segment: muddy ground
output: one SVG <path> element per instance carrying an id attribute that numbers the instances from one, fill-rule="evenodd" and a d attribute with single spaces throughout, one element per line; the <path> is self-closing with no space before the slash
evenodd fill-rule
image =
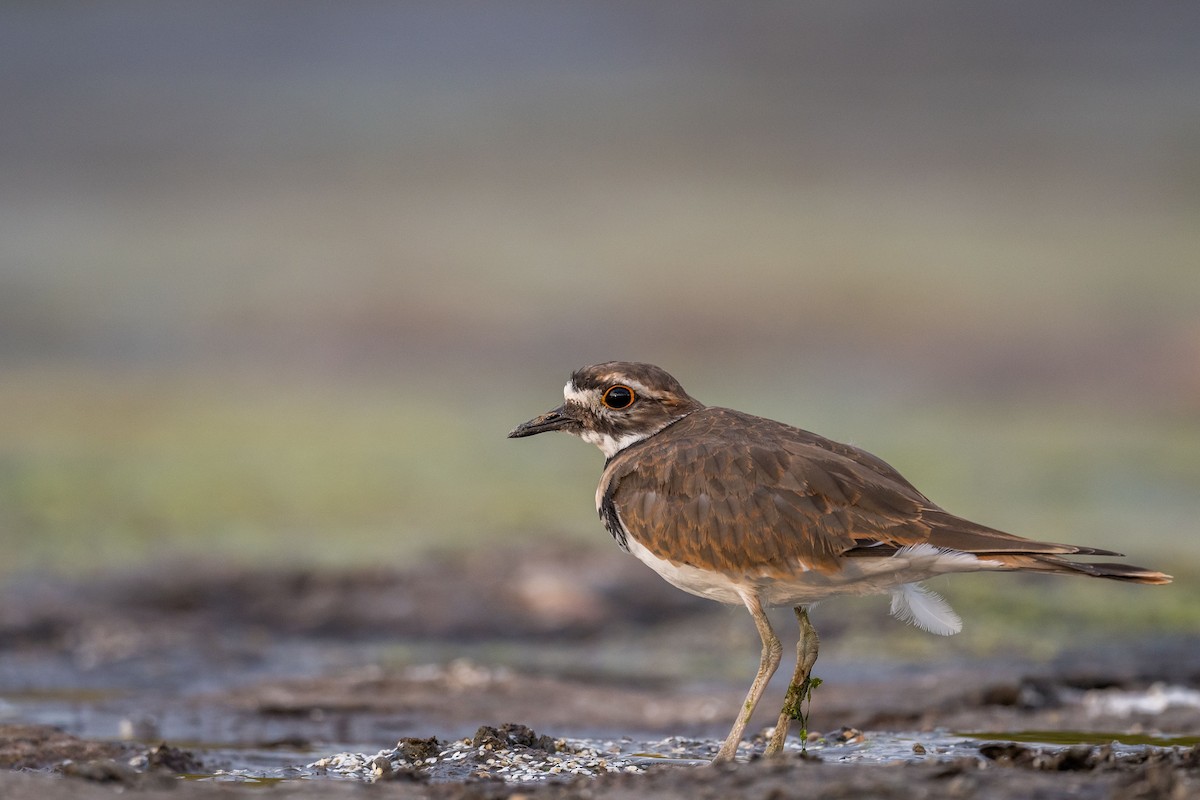
<path id="1" fill-rule="evenodd" d="M 1200 636 L 1176 636 L 1069 647 L 1049 660 L 965 656 L 909 663 L 883 657 L 866 661 L 838 646 L 848 623 L 828 614 L 816 620 L 825 642 L 817 671 L 825 680 L 814 700 L 809 730 L 830 734 L 801 753 L 798 741 L 785 757 L 709 768 L 699 762 L 726 729 L 753 673 L 758 644 L 745 616 L 680 593 L 622 554 L 563 551 L 493 553 L 425 562 L 410 569 L 338 572 L 170 564 L 87 580 L 15 580 L 0 595 L 0 798 L 99 798 L 133 790 L 141 796 L 263 796 L 356 796 L 456 798 L 549 797 L 1158 797 L 1200 797 Z M 527 725 L 538 734 L 511 750 L 562 759 L 584 739 L 630 753 L 663 755 L 665 737 L 672 736 L 684 758 L 639 758 L 626 774 L 560 775 L 538 783 L 506 783 L 470 752 L 459 772 L 400 760 L 376 770 L 374 782 L 306 766 L 337 753 L 370 754 L 436 736 L 437 748 L 468 750 L 479 726 Z M 776 680 L 751 730 L 768 727 L 783 686 Z M 854 627 L 898 624 L 876 617 L 854 621 Z M 1104 744 L 1116 733 L 1124 744 L 1115 751 Z"/>

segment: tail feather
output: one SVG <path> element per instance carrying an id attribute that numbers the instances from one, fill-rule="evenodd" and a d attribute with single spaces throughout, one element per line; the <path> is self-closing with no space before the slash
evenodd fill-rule
<path id="1" fill-rule="evenodd" d="M 1117 563 L 1090 563 L 1068 562 L 1071 571 L 1077 571 L 1090 576 L 1137 583 L 1157 585 L 1168 584 L 1172 582 L 1172 576 L 1160 572 L 1137 566 Z"/>
<path id="2" fill-rule="evenodd" d="M 1093 563 L 1071 561 L 1057 556 L 1037 554 L 1038 555 L 1010 555 L 988 556 L 988 560 L 1000 562 L 1006 570 L 1047 572 L 1059 574 L 1075 574 L 1142 584 L 1159 585 L 1172 583 L 1172 576 L 1163 573 L 1138 566 L 1111 562 Z"/>

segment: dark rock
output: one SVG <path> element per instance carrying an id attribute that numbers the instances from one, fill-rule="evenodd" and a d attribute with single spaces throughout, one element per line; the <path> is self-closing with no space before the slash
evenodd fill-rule
<path id="1" fill-rule="evenodd" d="M 1061 771 L 1085 770 L 1094 768 L 1097 760 L 1095 756 L 1098 748 L 1088 745 L 1076 745 L 1057 752 L 1054 756 L 1052 765 L 1048 764 L 1048 768 L 1052 768 Z"/>
<path id="2" fill-rule="evenodd" d="M 163 743 L 146 753 L 146 768 L 163 770 L 175 774 L 195 774 L 203 771 L 203 764 L 192 752 L 173 747 Z"/>
<path id="3" fill-rule="evenodd" d="M 472 745 L 476 747 L 490 746 L 492 750 L 520 747 L 548 752 L 557 752 L 556 742 L 551 736 L 539 735 L 526 725 L 512 723 L 504 723 L 498 729 L 490 726 L 481 726 L 476 732 L 472 740 Z"/>
<path id="4" fill-rule="evenodd" d="M 1001 764 L 1019 766 L 1024 766 L 1030 764 L 1038 752 L 1032 748 L 1017 743 L 991 742 L 979 746 L 979 753 L 986 758 Z"/>
<path id="5" fill-rule="evenodd" d="M 1013 743 L 987 743 L 979 747 L 981 755 L 1000 764 L 1036 770 L 1053 771 L 1089 771 L 1112 762 L 1113 758 L 1111 747 L 1097 747 L 1092 745 L 1082 744 L 1060 749 L 1046 750 Z"/>
<path id="6" fill-rule="evenodd" d="M 420 763 L 429 758 L 436 757 L 442 750 L 441 742 L 435 737 L 424 738 L 410 737 L 399 739 L 397 746 L 398 753 L 403 759 L 412 763 Z"/>

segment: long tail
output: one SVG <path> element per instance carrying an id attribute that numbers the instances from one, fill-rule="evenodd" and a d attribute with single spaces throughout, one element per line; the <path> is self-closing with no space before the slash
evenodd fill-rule
<path id="1" fill-rule="evenodd" d="M 1160 572 L 1137 566 L 1110 562 L 1097 563 L 1075 562 L 1058 556 L 1038 554 L 1034 555 L 998 554 L 988 554 L 984 558 L 1004 564 L 1004 569 L 1023 571 L 1034 571 L 1061 574 L 1075 574 L 1135 583 L 1157 585 L 1172 583 L 1172 576 Z"/>

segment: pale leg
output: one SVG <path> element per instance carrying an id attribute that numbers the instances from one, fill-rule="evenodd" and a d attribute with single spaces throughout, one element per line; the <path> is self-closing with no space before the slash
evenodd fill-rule
<path id="1" fill-rule="evenodd" d="M 805 607 L 799 606 L 793 609 L 800 625 L 800 637 L 797 647 L 797 662 L 795 671 L 785 697 L 785 701 L 772 737 L 764 751 L 764 755 L 775 755 L 782 752 L 791 721 L 803 719 L 802 707 L 810 690 L 811 671 L 818 656 L 819 638 L 811 624 Z"/>
<path id="2" fill-rule="evenodd" d="M 762 644 L 762 648 L 758 672 L 732 728 L 713 762 L 733 760 L 747 725 L 770 679 L 778 667 L 782 653 L 782 647 L 765 614 L 757 597 L 752 595 L 748 595 L 742 598 L 754 619 Z"/>

